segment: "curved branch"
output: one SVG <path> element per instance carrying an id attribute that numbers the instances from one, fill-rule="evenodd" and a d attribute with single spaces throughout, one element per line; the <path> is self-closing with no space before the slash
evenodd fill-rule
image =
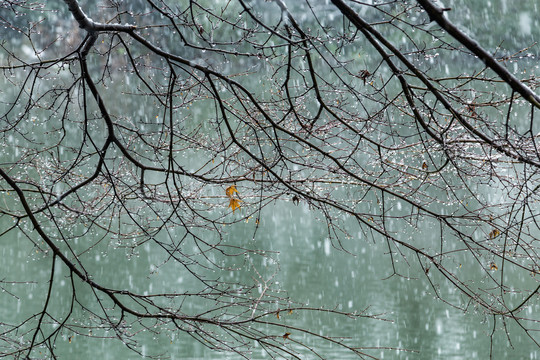
<path id="1" fill-rule="evenodd" d="M 527 86 L 514 76 L 504 67 L 488 52 L 477 42 L 468 36 L 447 19 L 443 12 L 450 10 L 439 7 L 429 0 L 416 0 L 422 6 L 429 16 L 430 20 L 434 21 L 446 31 L 454 38 L 477 56 L 505 82 L 515 91 L 519 93 L 529 102 L 537 108 L 540 108 L 540 97 Z"/>

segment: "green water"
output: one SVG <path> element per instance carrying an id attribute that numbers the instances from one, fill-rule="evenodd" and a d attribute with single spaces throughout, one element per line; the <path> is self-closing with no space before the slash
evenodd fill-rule
<path id="1" fill-rule="evenodd" d="M 395 275 L 387 243 L 379 238 L 369 236 L 348 218 L 341 219 L 350 233 L 341 238 L 341 244 L 329 240 L 327 227 L 320 214 L 301 201 L 297 206 L 287 197 L 271 203 L 261 211 L 259 227 L 253 218 L 225 227 L 223 242 L 228 245 L 265 250 L 267 257 L 253 255 L 222 260 L 240 271 L 211 271 L 206 275 L 232 282 L 257 283 L 269 281 L 287 297 L 296 301 L 295 306 L 336 309 L 346 312 L 360 311 L 365 317 L 353 319 L 316 312 L 284 312 L 270 321 L 305 327 L 316 333 L 343 338 L 349 345 L 364 348 L 368 355 L 388 359 L 487 359 L 491 353 L 494 359 L 537 359 L 539 349 L 514 322 L 504 324 L 484 314 L 433 272 L 426 276 L 414 254 L 395 255 L 394 262 L 400 275 Z M 143 331 L 128 317 L 122 326 L 125 337 L 120 340 L 112 329 L 100 329 L 91 313 L 100 309 L 90 288 L 75 279 L 76 301 L 87 310 L 75 307 L 68 327 L 58 333 L 55 343 L 57 356 L 64 359 L 138 359 L 142 356 L 162 356 L 172 359 L 222 358 L 235 360 L 240 356 L 213 352 L 185 333 L 175 332 L 160 323 L 146 325 L 157 332 Z M 164 263 L 164 250 L 150 242 L 133 249 L 112 239 L 97 242 L 101 234 L 97 231 L 80 237 L 71 245 L 75 249 L 86 249 L 89 243 L 96 243 L 92 251 L 79 255 L 88 270 L 103 285 L 127 289 L 144 294 L 197 290 L 200 285 L 179 265 L 171 261 Z M 2 237 L 0 243 L 0 278 L 7 282 L 1 284 L 0 332 L 41 310 L 45 301 L 52 260 L 50 254 L 39 249 L 39 239 L 30 226 L 25 233 L 13 230 Z M 516 48 L 533 40 L 536 33 L 518 20 L 535 11 L 536 1 L 530 1 L 517 10 L 504 2 L 492 2 L 483 9 L 468 9 L 465 2 L 452 2 L 452 6 L 462 15 L 461 25 L 470 29 L 482 43 L 494 48 L 503 40 L 516 42 Z M 59 322 L 67 316 L 72 299 L 71 278 L 67 267 L 57 263 L 49 312 Z M 323 342 L 314 342 L 291 329 L 291 339 L 304 340 L 330 359 L 351 359 L 355 357 L 343 348 Z M 125 107 L 124 112 L 154 118 L 150 103 L 143 101 L 122 102 L 111 96 L 108 101 Z M 427 223 L 422 232 L 405 234 L 420 247 L 440 246 Z M 445 265 L 474 279 L 478 264 L 471 258 L 463 257 L 463 261 Z M 3 145 L 2 161 L 7 163 L 20 157 L 15 146 L 21 144 L 21 137 Z M 494 26 L 497 9 L 509 6 L 506 19 L 513 30 L 503 31 L 506 26 Z M 213 304 L 189 299 L 182 305 L 186 313 L 198 311 Z M 505 274 L 505 283 L 523 284 L 536 283 L 534 278 L 515 278 L 510 271 Z M 13 193 L 4 192 L 1 199 L 9 207 L 18 208 Z M 182 113 L 204 119 L 206 109 L 193 108 Z M 269 358 L 262 349 L 256 346 L 248 358 L 258 359 Z M 110 91 L 129 89 L 129 82 L 121 79 Z M 530 318 L 539 311 L 537 301 L 524 310 Z M 69 135 L 74 147 L 81 138 L 76 127 Z M 1 80 L 5 97 L 12 97 L 5 75 Z M 3 215 L 1 228 L 6 229 L 14 220 Z M 5 353 L 12 346 L 0 336 L 0 346 Z M 124 342 L 138 341 L 135 352 L 129 351 Z M 390 221 L 389 226 L 394 231 L 411 232 Z M 192 159 L 191 166 L 196 167 L 209 159 Z M 229 216 L 239 218 L 248 214 L 242 209 Z M 214 211 L 226 213 L 226 203 Z M 45 329 L 53 332 L 55 324 L 46 324 Z M 79 225 L 70 230 L 84 234 Z M 90 324 L 97 327 L 91 333 L 86 327 Z M 480 26 L 472 21 L 479 18 L 484 20 Z M 112 305 L 101 297 L 104 308 Z M 277 328 L 274 335 L 281 336 L 283 331 Z M 44 120 L 39 126 L 53 126 Z M 438 299 L 437 292 L 443 295 L 445 302 Z M 248 84 L 256 89 L 259 83 Z M 37 247 L 28 238 L 38 241 Z M 220 186 L 215 192 L 224 192 Z"/>
<path id="2" fill-rule="evenodd" d="M 394 276 L 384 280 L 391 272 L 390 259 L 385 253 L 385 244 L 376 244 L 361 237 L 353 237 L 344 243 L 350 254 L 334 249 L 325 237 L 325 230 L 306 206 L 278 203 L 265 209 L 255 246 L 274 251 L 281 267 L 273 280 L 293 298 L 313 307 L 339 308 L 348 311 L 367 309 L 365 314 L 376 314 L 381 320 L 362 318 L 354 320 L 321 314 L 283 313 L 277 321 L 302 326 L 339 337 L 351 337 L 350 342 L 361 347 L 393 348 L 397 350 L 365 350 L 369 354 L 383 358 L 416 359 L 485 359 L 490 350 L 490 334 L 493 327 L 493 319 L 485 317 L 473 308 L 465 312 L 455 309 L 436 299 L 433 291 L 411 258 L 410 278 Z M 181 291 L 190 285 L 189 277 L 173 264 L 158 267 L 162 257 L 159 250 L 144 245 L 135 256 L 120 255 L 116 252 L 104 251 L 87 260 L 87 268 L 105 284 L 128 287 L 135 291 L 151 293 L 161 288 Z M 3 322 L 11 323 L 35 311 L 43 304 L 51 258 L 31 253 L 32 249 L 28 242 L 15 236 L 3 242 L 0 251 L 3 259 L 2 274 L 8 279 L 14 277 L 42 282 L 31 286 L 22 284 L 3 287 L 20 297 L 16 299 L 3 293 L 3 306 L 0 313 Z M 141 356 L 129 352 L 120 340 L 88 338 L 87 330 L 77 334 L 77 328 L 60 332 L 56 352 L 62 358 L 95 359 L 137 359 Z M 139 351 L 147 355 L 167 354 L 172 359 L 216 358 L 216 354 L 186 336 L 162 330 L 160 334 L 141 333 L 138 339 L 140 343 Z M 492 351 L 495 358 L 537 358 L 538 350 L 518 328 L 508 323 L 514 350 L 510 346 L 502 331 L 497 332 Z M 58 267 L 56 276 L 58 284 L 54 289 L 51 311 L 61 319 L 70 302 L 69 277 L 65 267 Z M 252 237 L 253 223 L 239 223 L 230 230 L 227 241 L 245 244 Z M 319 350 L 331 358 L 349 359 L 355 358 L 343 349 L 319 343 Z M 92 295 L 88 288 L 79 284 L 77 294 L 81 302 L 92 308 Z M 269 263 L 255 264 L 263 276 L 271 277 L 274 267 Z M 221 274 L 229 281 L 244 276 L 241 271 Z M 262 349 L 255 349 L 250 358 L 266 358 Z M 461 303 L 459 294 L 447 294 L 446 299 Z M 539 311 L 536 305 L 527 309 L 528 313 Z M 84 319 L 89 317 L 88 313 L 75 312 Z M 239 358 L 233 355 L 218 355 L 228 359 Z M 115 336 L 106 331 L 101 336 Z M 197 303 L 187 305 L 197 308 Z M 461 264 L 465 272 L 467 264 Z"/>

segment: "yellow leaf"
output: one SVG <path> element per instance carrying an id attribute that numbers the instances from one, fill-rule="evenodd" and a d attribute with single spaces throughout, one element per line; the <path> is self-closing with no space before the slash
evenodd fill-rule
<path id="1" fill-rule="evenodd" d="M 279 321 L 280 317 L 279 311 L 277 311 L 276 316 Z"/>
<path id="2" fill-rule="evenodd" d="M 225 190 L 226 194 L 226 196 L 230 198 L 236 193 L 238 193 L 238 192 L 235 185 L 231 185 Z"/>
<path id="3" fill-rule="evenodd" d="M 240 204 L 241 200 L 235 198 L 231 198 L 229 204 L 229 206 L 232 210 L 234 214 L 234 212 L 235 210 L 240 208 L 241 207 Z"/>
<path id="4" fill-rule="evenodd" d="M 498 236 L 499 234 L 500 236 L 500 231 L 497 229 L 493 229 L 489 234 L 489 238 L 492 239 Z"/>
<path id="5" fill-rule="evenodd" d="M 286 332 L 282 337 L 284 338 L 282 339 L 288 339 L 291 334 L 290 332 Z"/>
<path id="6" fill-rule="evenodd" d="M 427 170 L 428 168 L 428 166 L 426 162 L 423 162 L 422 164 L 422 168 L 423 170 Z"/>

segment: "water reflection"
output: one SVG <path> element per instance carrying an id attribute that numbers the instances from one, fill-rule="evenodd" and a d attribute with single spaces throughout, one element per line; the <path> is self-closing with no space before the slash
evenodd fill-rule
<path id="1" fill-rule="evenodd" d="M 389 320 L 383 321 L 360 319 L 356 321 L 342 321 L 333 319 L 334 323 L 326 324 L 314 319 L 305 319 L 306 323 L 339 332 L 336 336 L 355 336 L 361 346 L 377 346 L 403 349 L 403 351 L 375 351 L 370 354 L 384 358 L 417 359 L 433 359 L 435 355 L 445 359 L 482 358 L 489 353 L 492 322 L 471 308 L 466 312 L 451 307 L 437 299 L 433 290 L 424 277 L 418 277 L 421 273 L 417 264 L 411 263 L 410 278 L 395 276 L 383 280 L 384 274 L 391 275 L 392 269 L 389 255 L 384 255 L 386 244 L 351 238 L 344 244 L 354 255 L 332 248 L 329 253 L 325 244 L 326 231 L 324 222 L 320 222 L 304 208 L 283 205 L 270 210 L 274 214 L 272 223 L 268 225 L 264 241 L 272 244 L 273 249 L 280 252 L 281 271 L 280 278 L 284 289 L 288 289 L 291 297 L 303 300 L 313 306 L 337 307 L 345 310 L 369 308 L 368 312 Z M 516 328 L 512 337 L 514 349 L 509 348 L 507 340 L 494 341 L 493 354 L 506 354 L 514 358 L 528 358 L 530 354 L 537 356 L 537 347 L 518 336 L 519 332 Z M 451 294 L 444 291 L 447 301 L 457 303 L 464 299 L 457 293 Z M 353 357 L 340 349 L 332 349 L 334 355 L 344 359 Z M 295 234 L 304 234 L 291 240 L 292 227 L 296 229 Z M 299 219 L 291 224 L 285 219 Z"/>
<path id="2" fill-rule="evenodd" d="M 254 222 L 243 222 L 230 227 L 227 241 L 245 243 L 251 241 L 254 248 L 266 248 L 275 252 L 281 266 L 275 279 L 291 298 L 298 299 L 310 306 L 342 309 L 346 311 L 365 310 L 389 321 L 366 319 L 350 320 L 327 316 L 294 313 L 282 315 L 281 321 L 307 326 L 318 332 L 352 338 L 351 342 L 361 347 L 397 348 L 403 350 L 365 350 L 370 354 L 384 358 L 417 359 L 433 359 L 434 355 L 445 359 L 480 358 L 489 353 L 491 332 L 494 322 L 471 308 L 465 313 L 438 300 L 415 262 L 400 269 L 409 268 L 409 278 L 395 275 L 383 280 L 393 272 L 385 243 L 354 237 L 344 240 L 343 246 L 352 254 L 335 249 L 328 240 L 326 225 L 304 203 L 296 206 L 291 202 L 279 202 L 264 209 L 257 237 L 253 241 Z M 162 254 L 150 246 L 139 247 L 139 254 L 108 252 L 109 243 L 104 243 L 99 256 L 85 259 L 88 269 L 106 285 L 131 289 L 142 293 L 174 288 L 178 291 L 189 289 L 195 284 L 182 268 L 173 263 L 161 264 Z M 42 306 L 46 291 L 47 275 L 50 268 L 50 258 L 39 253 L 28 241 L 15 236 L 10 240 L 17 244 L 1 244 L 2 272 L 5 277 L 38 280 L 29 290 L 23 285 L 11 285 L 7 289 L 22 299 L 6 296 L 0 313 L 3 323 L 14 323 L 23 316 L 28 316 Z M 104 359 L 114 358 L 135 359 L 140 357 L 130 353 L 121 342 L 108 339 L 94 339 L 65 330 L 59 334 L 62 340 L 57 342 L 58 354 L 69 358 L 76 354 L 78 359 L 93 359 L 98 351 Z M 216 355 L 185 334 L 177 334 L 162 328 L 162 335 L 147 333 L 139 351 L 146 354 L 168 353 L 173 358 L 210 358 Z M 509 347 L 502 331 L 496 332 L 493 353 L 515 358 L 535 358 L 538 350 L 514 324 L 506 324 L 510 330 L 513 349 Z M 70 279 L 67 270 L 60 266 L 57 270 L 57 279 L 51 313 L 62 320 L 71 301 Z M 85 285 L 77 284 L 77 301 L 92 309 L 93 294 Z M 255 258 L 252 263 L 260 272 L 270 276 L 275 273 L 275 268 L 270 262 Z M 331 354 L 333 358 L 354 359 L 351 353 L 324 345 L 321 351 Z M 446 300 L 456 303 L 465 302 L 461 295 L 444 291 Z M 232 271 L 224 275 L 238 279 L 250 274 Z M 251 355 L 253 359 L 264 358 L 263 352 L 256 351 Z M 74 314 L 91 320 L 91 313 Z M 187 311 L 198 304 L 185 304 Z M 105 332 L 102 336 L 114 338 L 114 334 Z"/>

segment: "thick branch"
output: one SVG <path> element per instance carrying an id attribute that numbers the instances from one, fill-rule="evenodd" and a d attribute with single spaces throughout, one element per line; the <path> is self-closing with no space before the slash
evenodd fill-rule
<path id="1" fill-rule="evenodd" d="M 110 24 L 105 24 L 96 22 L 89 18 L 82 10 L 77 0 L 64 0 L 75 19 L 79 23 L 79 27 L 91 33 L 97 32 L 110 31 L 116 31 L 125 32 L 130 31 L 136 28 L 134 25 Z"/>
<path id="2" fill-rule="evenodd" d="M 444 15 L 444 11 L 429 0 L 418 0 L 418 2 L 424 9 L 427 13 L 430 19 L 435 22 L 445 30 L 454 38 L 477 56 L 504 81 L 515 91 L 519 93 L 528 101 L 538 108 L 540 108 L 540 97 L 528 87 L 516 78 L 476 41 L 469 37 L 448 20 Z"/>

